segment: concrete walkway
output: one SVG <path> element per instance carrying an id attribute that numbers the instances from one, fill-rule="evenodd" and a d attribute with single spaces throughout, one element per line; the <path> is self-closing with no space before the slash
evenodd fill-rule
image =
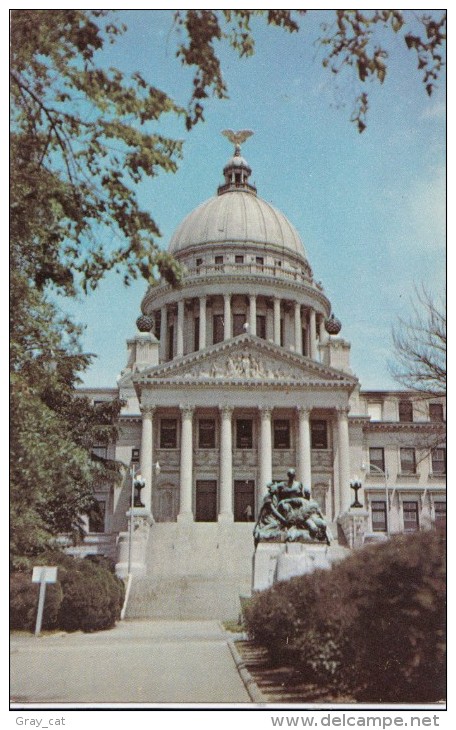
<path id="1" fill-rule="evenodd" d="M 251 702 L 226 644 L 233 635 L 225 632 L 217 621 L 148 621 L 128 620 L 120 623 L 113 630 L 91 634 L 75 633 L 36 637 L 14 633 L 11 640 L 11 701 L 17 705 L 43 703 L 146 703 L 150 704 L 167 703 L 237 704 Z"/>

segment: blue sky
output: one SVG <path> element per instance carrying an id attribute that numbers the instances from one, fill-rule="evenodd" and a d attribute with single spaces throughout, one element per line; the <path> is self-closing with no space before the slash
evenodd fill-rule
<path id="1" fill-rule="evenodd" d="M 173 232 L 184 216 L 200 203 L 213 195 L 222 179 L 222 169 L 232 150 L 220 130 L 250 128 L 256 133 L 243 147 L 243 154 L 250 163 L 259 195 L 284 212 L 301 234 L 316 280 L 321 280 L 337 317 L 343 321 L 341 335 L 351 342 L 351 366 L 365 388 L 394 388 L 386 362 L 392 357 L 391 328 L 399 316 L 407 314 L 415 285 L 424 282 L 429 289 L 442 292 L 445 278 L 445 81 L 430 99 L 425 93 L 414 54 L 406 50 L 402 36 L 391 39 L 389 72 L 383 86 L 368 84 L 370 107 L 367 129 L 361 136 L 349 119 L 357 88 L 350 74 L 335 77 L 321 67 L 321 53 L 309 42 L 307 33 L 292 34 L 255 23 L 256 52 L 252 58 L 240 60 L 235 53 L 221 46 L 220 55 L 230 97 L 228 101 L 210 100 L 206 103 L 205 121 L 186 134 L 181 123 L 171 118 L 163 122 L 162 132 L 184 139 L 183 159 L 176 174 L 162 174 L 138 187 L 139 199 L 152 213 L 162 232 L 161 246 L 166 247 Z M 83 349 L 98 356 L 83 380 L 87 386 L 113 386 L 126 361 L 126 339 L 136 334 L 135 323 L 147 285 L 141 280 L 126 289 L 120 276 L 109 275 L 96 292 L 75 302 L 62 302 L 62 308 L 85 326 Z M 106 54 L 103 61 L 126 71 L 140 70 L 147 79 L 185 105 L 191 90 L 191 71 L 182 68 L 175 56 L 177 38 L 172 26 L 172 11 L 137 11 L 117 12 L 128 26 L 127 32 Z M 324 15 L 312 14 L 301 25 L 315 36 Z"/>

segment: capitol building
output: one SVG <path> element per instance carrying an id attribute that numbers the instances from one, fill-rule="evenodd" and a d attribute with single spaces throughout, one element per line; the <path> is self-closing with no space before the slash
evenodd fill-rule
<path id="1" fill-rule="evenodd" d="M 176 289 L 163 280 L 145 292 L 135 334 L 127 343 L 127 363 L 115 388 L 83 389 L 94 402 L 120 397 L 125 403 L 120 417 L 118 441 L 107 447 L 93 444 L 97 456 L 116 459 L 127 466 L 122 484 L 96 486 L 100 512 L 88 519 L 86 540 L 79 551 L 106 554 L 116 561 L 119 574 L 134 573 L 131 614 L 188 618 L 220 616 L 222 603 L 233 618 L 239 593 L 248 592 L 253 548 L 252 531 L 268 482 L 284 480 L 289 466 L 318 503 L 333 533 L 330 549 L 338 560 L 345 551 L 396 533 L 435 528 L 446 521 L 446 492 L 445 403 L 442 398 L 420 399 L 405 391 L 364 391 L 350 365 L 350 343 L 341 336 L 341 326 L 320 282 L 316 281 L 300 234 L 284 214 L 262 199 L 250 180 L 252 172 L 236 142 L 233 156 L 226 163 L 217 193 L 188 214 L 172 236 L 168 248 L 184 269 L 183 281 Z M 145 485 L 131 510 L 132 472 L 141 475 Z M 360 506 L 354 508 L 356 493 Z"/>

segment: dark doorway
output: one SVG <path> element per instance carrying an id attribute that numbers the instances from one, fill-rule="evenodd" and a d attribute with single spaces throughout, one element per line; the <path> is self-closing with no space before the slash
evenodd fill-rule
<path id="1" fill-rule="evenodd" d="M 214 480 L 196 480 L 196 500 L 195 521 L 202 522 L 215 522 L 217 519 L 217 482 Z"/>
<path id="2" fill-rule="evenodd" d="M 253 521 L 255 513 L 254 507 L 255 503 L 254 496 L 255 490 L 254 480 L 234 480 L 234 521 L 238 522 Z"/>

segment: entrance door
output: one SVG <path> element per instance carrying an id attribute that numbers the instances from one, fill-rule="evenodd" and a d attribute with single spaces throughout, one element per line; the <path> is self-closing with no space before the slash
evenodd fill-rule
<path id="1" fill-rule="evenodd" d="M 196 480 L 196 500 L 195 521 L 202 522 L 213 522 L 217 521 L 217 482 L 214 480 Z"/>
<path id="2" fill-rule="evenodd" d="M 254 519 L 255 509 L 254 507 L 255 503 L 255 486 L 253 480 L 234 480 L 234 520 L 238 522 L 241 521 L 250 521 Z"/>

